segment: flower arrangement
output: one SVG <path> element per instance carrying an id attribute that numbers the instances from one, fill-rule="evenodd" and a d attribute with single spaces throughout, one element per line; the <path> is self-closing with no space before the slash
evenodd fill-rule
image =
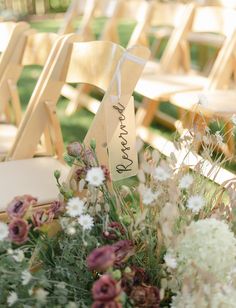
<path id="1" fill-rule="evenodd" d="M 215 186 L 200 176 L 198 172 L 191 172 L 183 165 L 177 164 L 177 158 L 173 155 L 169 158 L 164 158 L 155 150 L 148 148 L 140 154 L 140 168 L 135 184 L 131 187 L 123 185 L 116 187 L 112 186 L 109 171 L 105 166 L 100 166 L 96 156 L 96 144 L 92 141 L 89 149 L 77 141 L 68 146 L 65 158 L 68 164 L 76 166 L 70 186 L 60 182 L 60 172 L 54 171 L 59 191 L 59 199 L 44 209 L 32 207 L 37 203 L 37 199 L 28 195 L 15 197 L 7 206 L 8 223 L 0 222 L 0 307 L 91 307 L 95 308 L 146 307 L 152 308 L 165 307 L 185 308 L 210 307 L 235 307 L 236 295 L 236 225 L 235 208 L 236 194 L 233 186 L 226 188 Z M 186 135 L 177 145 L 195 144 L 195 140 Z M 215 138 L 207 131 L 202 140 Z"/>

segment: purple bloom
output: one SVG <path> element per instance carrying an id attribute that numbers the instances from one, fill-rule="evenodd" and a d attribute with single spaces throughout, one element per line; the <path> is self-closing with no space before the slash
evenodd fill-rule
<path id="1" fill-rule="evenodd" d="M 142 285 L 140 286 L 134 287 L 130 295 L 130 298 L 134 301 L 134 305 L 135 307 L 146 308 L 146 307 L 153 308 L 159 308 L 160 306 L 160 295 L 159 290 L 158 288 L 153 286 Z"/>
<path id="2" fill-rule="evenodd" d="M 74 142 L 70 144 L 67 147 L 67 151 L 70 156 L 74 157 L 78 157 L 84 154 L 84 149 L 81 143 L 78 142 Z"/>
<path id="3" fill-rule="evenodd" d="M 108 246 L 103 246 L 99 248 L 94 249 L 90 254 L 87 259 L 87 265 L 90 270 L 94 270 L 98 272 L 102 272 L 106 271 L 109 267 L 113 266 L 115 259 L 115 255 L 112 247 L 107 245 Z"/>
<path id="4" fill-rule="evenodd" d="M 105 302 L 114 301 L 115 298 L 120 294 L 121 290 L 119 283 L 115 280 L 109 275 L 104 275 L 100 277 L 100 279 L 95 282 L 92 289 L 93 299 L 96 301 Z"/>
<path id="5" fill-rule="evenodd" d="M 30 227 L 30 225 L 28 225 L 27 221 L 24 220 L 20 218 L 14 218 L 9 224 L 8 226 L 9 230 L 9 237 L 11 241 L 17 244 L 21 244 L 26 242 L 28 239 L 28 234 Z"/>
<path id="6" fill-rule="evenodd" d="M 112 245 L 113 250 L 115 254 L 116 259 L 114 264 L 117 266 L 119 266 L 123 263 L 131 256 L 134 254 L 134 246 L 131 240 L 121 240 Z"/>
<path id="7" fill-rule="evenodd" d="M 35 211 L 32 216 L 32 221 L 35 228 L 39 228 L 45 224 L 52 222 L 53 219 L 55 215 L 50 209 L 48 210 L 42 210 L 38 209 L 40 210 Z"/>
<path id="8" fill-rule="evenodd" d="M 10 219 L 11 218 L 18 217 L 18 218 L 22 218 L 25 214 L 29 208 L 31 206 L 36 204 L 37 202 L 37 198 L 35 198 L 29 195 L 24 195 L 22 196 L 18 196 L 13 199 L 7 206 L 7 210 L 6 211 Z"/>

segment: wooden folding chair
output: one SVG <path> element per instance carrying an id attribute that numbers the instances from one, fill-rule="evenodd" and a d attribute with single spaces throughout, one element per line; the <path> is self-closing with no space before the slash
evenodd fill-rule
<path id="1" fill-rule="evenodd" d="M 57 198 L 58 190 L 53 175 L 55 169 L 60 169 L 64 181 L 68 174 L 68 168 L 54 157 L 37 157 L 33 158 L 40 138 L 46 126 L 51 125 L 54 129 L 54 137 L 61 138 L 60 126 L 56 119 L 55 108 L 64 82 L 85 82 L 107 91 L 102 102 L 99 110 L 85 139 L 85 145 L 89 145 L 91 138 L 95 138 L 99 162 L 107 165 L 108 161 L 115 158 L 111 153 L 115 152 L 119 159 L 115 163 L 123 160 L 124 154 L 119 149 L 120 118 L 120 114 L 113 104 L 123 104 L 124 110 L 124 121 L 122 125 L 126 125 L 130 132 L 130 123 L 135 122 L 125 112 L 132 112 L 132 101 L 131 96 L 136 83 L 149 56 L 149 51 L 143 47 L 136 47 L 126 52 L 122 47 L 110 42 L 92 42 L 78 43 L 79 39 L 77 35 L 69 35 L 64 38 L 47 76 L 39 81 L 34 92 L 28 109 L 18 131 L 17 137 L 8 158 L 12 161 L 0 162 L 0 185 L 1 189 L 0 200 L 1 211 L 4 211 L 7 203 L 16 195 L 28 193 L 37 197 L 39 206 L 45 204 Z M 135 132 L 126 137 L 135 138 Z M 42 90 L 35 95 L 38 88 Z M 116 140 L 115 147 L 111 146 Z M 119 174 L 116 169 L 112 171 Z M 134 150 L 135 141 L 132 145 Z M 107 147 L 110 151 L 108 156 Z M 57 130 L 55 124 L 58 123 Z M 129 75 L 132 70 L 132 76 Z M 67 182 L 70 183 L 70 177 Z"/>
<path id="2" fill-rule="evenodd" d="M 0 79 L 0 109 L 4 111 L 10 102 L 12 106 L 11 119 L 14 118 L 14 122 L 10 121 L 0 124 L 0 156 L 3 158 L 10 149 L 14 141 L 18 127 L 21 121 L 22 115 L 20 100 L 18 92 L 17 83 L 24 67 L 28 65 L 38 65 L 43 66 L 46 62 L 53 44 L 58 36 L 54 33 L 37 33 L 33 30 L 29 30 L 27 33 L 26 30 L 18 40 L 18 44 L 14 46 L 14 50 L 12 50 L 11 54 L 8 58 L 6 68 Z M 49 151 L 50 145 L 46 137 L 45 141 Z"/>
<path id="3" fill-rule="evenodd" d="M 223 61 L 226 63 L 232 58 L 235 39 L 234 31 L 236 22 L 236 10 L 230 9 L 226 9 L 219 7 L 197 7 L 194 12 L 189 9 L 188 20 L 184 21 L 182 27 L 176 30 L 169 41 L 160 62 L 161 71 L 156 74 L 149 74 L 149 72 L 144 72 L 137 85 L 136 92 L 145 97 L 144 101 L 137 113 L 137 124 L 147 126 L 151 123 L 156 114 L 159 120 L 175 129 L 175 119 L 156 110 L 161 101 L 168 101 L 173 94 L 184 91 L 206 89 L 210 87 L 223 87 L 222 83 L 229 83 L 230 79 L 227 71 L 229 66 L 222 66 Z M 218 33 L 219 37 L 224 37 L 224 43 L 211 70 L 209 75 L 205 77 L 191 70 L 190 63 L 189 47 L 187 41 L 190 31 L 193 33 L 202 33 L 202 35 L 212 33 Z M 222 75 L 217 73 L 219 70 L 226 73 Z M 181 67 L 185 73 L 179 73 Z M 182 44 L 182 53 L 180 47 Z M 180 63 L 185 63 L 181 66 Z"/>
<path id="4" fill-rule="evenodd" d="M 12 22 L 0 22 L 0 55 L 1 53 L 0 60 L 0 76 L 2 76 L 9 62 L 9 58 L 11 57 L 13 52 L 14 52 L 18 45 L 22 35 L 29 27 L 28 23 L 22 22 L 18 23 Z M 5 109 L 0 108 L 0 117 L 1 121 L 8 121 L 10 117 L 9 105 L 5 105 Z"/>
<path id="5" fill-rule="evenodd" d="M 94 18 L 98 16 L 105 16 L 107 20 L 103 29 L 99 37 L 100 40 L 107 40 L 118 43 L 120 42 L 118 28 L 119 24 L 127 20 L 132 23 L 137 23 L 134 31 L 127 46 L 127 48 L 137 45 L 141 45 L 148 46 L 146 38 L 144 34 L 149 23 L 150 15 L 151 17 L 153 4 L 144 0 L 132 0 L 128 1 L 124 0 L 107 0 L 105 1 L 98 1 L 94 14 Z M 91 88 L 87 86 L 83 87 L 78 87 L 75 89 L 66 85 L 62 91 L 63 96 L 71 100 L 66 109 L 66 114 L 69 115 L 73 114 L 79 107 L 84 107 L 95 114 L 99 107 L 100 101 L 91 97 L 89 94 Z"/>

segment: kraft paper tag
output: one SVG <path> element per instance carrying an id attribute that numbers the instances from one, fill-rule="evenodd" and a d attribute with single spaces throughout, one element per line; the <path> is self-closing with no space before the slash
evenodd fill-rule
<path id="1" fill-rule="evenodd" d="M 138 170 L 138 163 L 136 147 L 135 117 L 134 110 L 134 101 L 133 97 L 122 96 L 119 100 L 118 98 L 111 103 L 106 105 L 107 136 L 107 141 L 109 160 L 109 164 L 112 180 L 115 181 L 120 180 L 136 175 Z"/>

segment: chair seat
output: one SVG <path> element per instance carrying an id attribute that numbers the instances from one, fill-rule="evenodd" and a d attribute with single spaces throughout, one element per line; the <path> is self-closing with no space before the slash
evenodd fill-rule
<path id="1" fill-rule="evenodd" d="M 13 125 L 9 124 L 0 124 L 0 156 L 7 153 L 11 148 L 15 138 L 17 131 L 17 127 Z"/>
<path id="2" fill-rule="evenodd" d="M 236 111 L 236 90 L 215 90 L 213 91 L 206 91 L 202 92 L 198 91 L 182 93 L 176 94 L 171 97 L 171 102 L 175 105 L 182 108 L 187 110 L 191 110 L 196 109 L 203 114 L 207 116 L 212 116 L 213 114 L 218 116 L 225 117 L 231 117 Z M 201 98 L 199 101 L 199 96 Z"/>
<path id="3" fill-rule="evenodd" d="M 170 95 L 180 92 L 195 90 L 200 90 L 204 88 L 208 84 L 208 80 L 206 77 L 195 75 L 189 75 L 161 74 L 146 74 L 144 72 L 138 82 L 136 86 L 135 91 L 139 94 L 148 98 L 155 100 L 162 98 L 168 99 Z"/>
<path id="4" fill-rule="evenodd" d="M 64 181 L 69 171 L 69 167 L 64 165 L 54 158 L 50 157 L 41 157 L 39 158 L 35 158 L 23 160 L 9 161 L 0 163 L 0 211 L 5 211 L 7 205 L 15 196 L 20 195 L 29 194 L 38 198 L 38 205 L 41 205 L 49 203 L 57 198 L 59 192 L 56 183 L 54 176 L 54 170 L 61 170 L 61 180 Z"/>

